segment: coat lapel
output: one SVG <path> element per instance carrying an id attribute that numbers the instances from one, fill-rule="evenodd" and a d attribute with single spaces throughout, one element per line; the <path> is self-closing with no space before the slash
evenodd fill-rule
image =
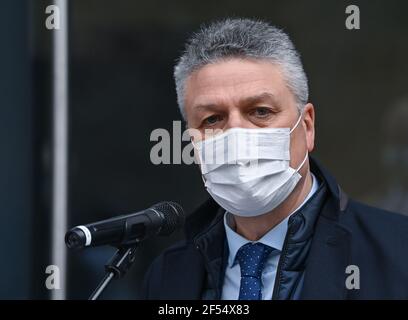
<path id="1" fill-rule="evenodd" d="M 228 256 L 228 247 L 225 238 L 225 231 L 223 221 L 224 210 L 219 209 L 216 217 L 208 229 L 204 232 L 195 237 L 194 242 L 198 250 L 201 251 L 207 273 L 207 277 L 205 283 L 205 287 L 202 296 L 203 299 L 217 300 L 221 298 L 222 287 L 226 264 L 225 262 Z"/>
<path id="2" fill-rule="evenodd" d="M 328 210 L 326 204 L 326 209 L 324 209 L 317 223 L 306 267 L 304 284 L 301 296 L 301 299 L 325 299 L 329 300 L 336 299 L 346 299 L 347 291 L 345 286 L 346 276 L 346 268 L 350 263 L 350 232 L 336 221 L 326 216 L 324 211 Z"/>

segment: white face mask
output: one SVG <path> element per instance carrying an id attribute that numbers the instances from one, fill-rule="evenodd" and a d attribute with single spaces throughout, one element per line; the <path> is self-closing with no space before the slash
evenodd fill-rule
<path id="1" fill-rule="evenodd" d="M 217 203 L 227 211 L 238 216 L 247 217 L 258 216 L 270 212 L 283 202 L 291 193 L 302 177 L 298 172 L 304 164 L 308 156 L 307 152 L 304 159 L 297 169 L 289 167 L 290 157 L 290 134 L 298 125 L 301 119 L 301 115 L 293 128 L 262 128 L 258 129 L 232 128 L 221 134 L 208 139 L 193 143 L 200 161 L 200 166 L 206 189 Z"/>

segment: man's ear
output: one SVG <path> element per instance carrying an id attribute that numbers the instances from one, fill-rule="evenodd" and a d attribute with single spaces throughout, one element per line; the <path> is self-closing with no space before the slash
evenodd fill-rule
<path id="1" fill-rule="evenodd" d="M 315 134 L 315 115 L 314 108 L 313 104 L 309 103 L 305 105 L 303 113 L 304 114 L 304 118 L 303 125 L 305 130 L 306 140 L 308 152 L 312 152 L 314 148 Z"/>

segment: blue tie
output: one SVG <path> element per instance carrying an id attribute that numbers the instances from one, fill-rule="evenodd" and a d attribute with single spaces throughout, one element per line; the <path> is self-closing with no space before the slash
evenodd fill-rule
<path id="1" fill-rule="evenodd" d="M 241 271 L 241 279 L 239 296 L 239 300 L 261 300 L 262 298 L 261 290 L 262 286 L 262 272 L 267 258 L 274 249 L 261 243 L 247 243 L 240 248 L 237 253 L 236 258 L 240 265 Z"/>

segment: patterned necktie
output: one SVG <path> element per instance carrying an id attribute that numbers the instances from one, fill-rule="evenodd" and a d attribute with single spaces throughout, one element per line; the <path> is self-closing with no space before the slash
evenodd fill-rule
<path id="1" fill-rule="evenodd" d="M 262 286 L 262 274 L 267 258 L 274 249 L 261 243 L 247 243 L 240 248 L 237 253 L 236 258 L 240 265 L 241 271 L 241 279 L 239 296 L 239 300 L 261 300 L 262 298 L 261 290 Z"/>

